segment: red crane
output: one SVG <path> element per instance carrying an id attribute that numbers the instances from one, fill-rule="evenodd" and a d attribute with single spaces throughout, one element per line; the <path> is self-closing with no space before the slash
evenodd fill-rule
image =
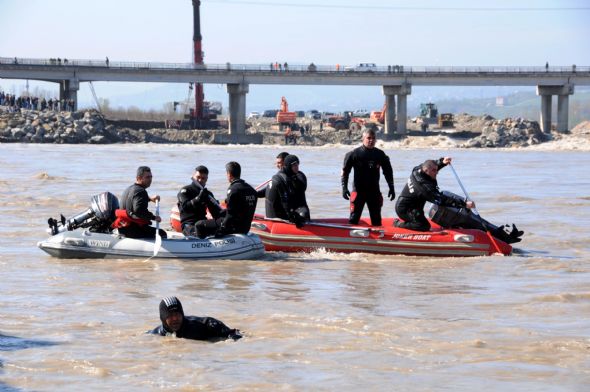
<path id="1" fill-rule="evenodd" d="M 202 36 L 200 30 L 200 8 L 201 0 L 192 0 L 193 8 L 193 23 L 194 29 L 193 40 L 194 64 L 203 65 L 203 59 L 204 55 L 202 49 Z M 202 83 L 195 83 L 195 105 L 194 116 L 199 124 L 204 120 L 203 106 L 204 98 L 203 86 Z"/>

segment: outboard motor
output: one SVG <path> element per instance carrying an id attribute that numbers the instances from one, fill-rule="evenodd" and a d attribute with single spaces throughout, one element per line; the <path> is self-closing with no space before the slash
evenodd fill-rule
<path id="1" fill-rule="evenodd" d="M 441 226 L 449 228 L 455 227 L 470 229 L 478 229 L 484 231 L 488 231 L 495 237 L 509 244 L 521 241 L 519 237 L 523 235 L 523 232 L 518 230 L 514 224 L 510 228 L 510 224 L 498 227 L 492 224 L 480 216 L 473 213 L 468 208 L 459 208 L 435 205 L 433 204 L 429 212 L 430 219 Z M 443 191 L 443 194 L 448 197 L 461 200 L 465 199 L 451 192 Z"/>
<path id="2" fill-rule="evenodd" d="M 71 218 L 67 219 L 62 215 L 59 221 L 53 218 L 49 218 L 48 222 L 52 235 L 68 230 L 71 231 L 80 227 L 84 228 L 88 228 L 92 231 L 97 232 L 111 232 L 111 225 L 115 220 L 115 210 L 119 208 L 119 203 L 116 196 L 109 192 L 105 192 L 91 197 L 91 206 L 85 211 L 76 215 Z"/>

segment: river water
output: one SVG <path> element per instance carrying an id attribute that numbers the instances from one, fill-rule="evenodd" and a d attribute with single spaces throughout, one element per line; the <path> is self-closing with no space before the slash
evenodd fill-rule
<path id="1" fill-rule="evenodd" d="M 425 159 L 448 155 L 482 215 L 495 224 L 515 223 L 526 233 L 516 255 L 469 258 L 388 257 L 362 254 L 332 254 L 320 251 L 310 254 L 268 253 L 262 260 L 197 262 L 166 260 L 60 260 L 44 254 L 35 244 L 46 236 L 46 218 L 63 213 L 67 217 L 87 209 L 91 195 L 109 190 L 118 196 L 133 180 L 137 165 L 150 165 L 155 179 L 148 193 L 162 196 L 162 211 L 173 206 L 178 189 L 187 183 L 195 165 L 204 164 L 210 168 L 209 188 L 221 199 L 226 190 L 224 164 L 231 159 L 241 162 L 243 179 L 255 186 L 274 174 L 274 157 L 283 147 L 140 145 L 9 145 L 0 145 L 0 318 L 0 390 L 14 391 L 97 390 L 352 390 L 433 390 L 586 391 L 590 383 L 590 174 L 590 156 L 587 152 L 524 150 L 464 150 L 400 149 L 391 144 L 381 145 L 392 159 L 398 195 L 412 167 Z M 351 147 L 329 146 L 318 148 L 289 147 L 289 151 L 298 155 L 309 182 L 308 198 L 313 217 L 346 217 L 348 205 L 340 196 L 339 174 L 343 156 Z M 246 332 L 244 339 L 213 344 L 144 334 L 159 323 L 158 304 L 162 296 L 178 295 L 187 314 L 212 316 Z M 440 188 L 462 193 L 450 169 L 443 169 L 439 175 Z M 394 203 L 385 201 L 384 215 L 392 215 Z"/>

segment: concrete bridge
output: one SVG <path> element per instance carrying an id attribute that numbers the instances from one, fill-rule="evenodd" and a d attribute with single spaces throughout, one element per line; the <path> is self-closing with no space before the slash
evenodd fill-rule
<path id="1" fill-rule="evenodd" d="M 277 65 L 218 64 L 115 62 L 90 60 L 0 58 L 0 78 L 11 79 L 25 79 L 55 82 L 60 84 L 60 99 L 72 99 L 76 102 L 80 83 L 96 81 L 194 83 L 226 84 L 229 97 L 229 131 L 231 139 L 235 141 L 245 140 L 245 119 L 246 97 L 250 84 L 381 86 L 386 99 L 385 135 L 406 134 L 407 104 L 407 95 L 411 94 L 412 86 L 537 86 L 537 94 L 541 97 L 540 114 L 540 124 L 544 132 L 550 132 L 552 97 L 557 95 L 557 131 L 569 130 L 568 119 L 569 96 L 573 94 L 575 85 L 590 85 L 590 66 L 500 67 L 434 67 L 378 66 L 364 68 L 344 66 L 304 65 Z"/>

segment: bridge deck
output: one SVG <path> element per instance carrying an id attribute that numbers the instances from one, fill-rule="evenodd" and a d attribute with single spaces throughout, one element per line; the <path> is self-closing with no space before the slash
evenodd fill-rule
<path id="1" fill-rule="evenodd" d="M 551 66 L 547 67 L 511 66 L 381 66 L 370 67 L 370 71 L 359 71 L 356 67 L 350 66 L 292 64 L 277 70 L 269 64 L 209 64 L 142 62 L 109 62 L 97 60 L 61 59 L 38 59 L 0 57 L 0 77 L 10 79 L 27 79 L 52 81 L 71 80 L 80 82 L 93 81 L 150 82 L 188 83 L 193 82 L 228 84 L 282 84 L 305 85 L 400 85 L 405 84 L 431 86 L 464 85 L 484 86 L 489 85 L 516 85 L 520 86 L 555 85 L 590 85 L 590 66 Z"/>

